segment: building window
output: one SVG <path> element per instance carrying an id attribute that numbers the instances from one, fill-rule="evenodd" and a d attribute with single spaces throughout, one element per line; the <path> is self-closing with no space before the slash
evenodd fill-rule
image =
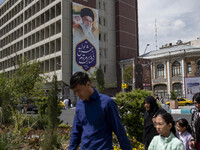
<path id="1" fill-rule="evenodd" d="M 107 4 L 103 3 L 103 8 L 104 12 L 106 9 L 106 5 Z"/>
<path id="2" fill-rule="evenodd" d="M 107 34 L 104 34 L 104 41 L 108 40 L 107 39 Z"/>
<path id="3" fill-rule="evenodd" d="M 157 67 L 157 78 L 161 78 L 164 77 L 164 65 L 162 64 L 158 64 Z"/>
<path id="4" fill-rule="evenodd" d="M 99 2 L 99 9 L 101 9 L 101 2 Z"/>
<path id="5" fill-rule="evenodd" d="M 107 49 L 104 49 L 104 57 L 107 58 Z"/>
<path id="6" fill-rule="evenodd" d="M 154 94 L 159 96 L 160 97 L 167 98 L 167 86 L 164 84 L 158 84 L 160 85 L 155 85 L 154 88 Z"/>
<path id="7" fill-rule="evenodd" d="M 172 65 L 172 75 L 173 77 L 177 76 L 181 76 L 181 66 L 179 62 L 175 61 Z"/>
<path id="8" fill-rule="evenodd" d="M 101 17 L 99 17 L 99 23 L 101 26 Z"/>
<path id="9" fill-rule="evenodd" d="M 104 70 L 103 70 L 105 74 L 106 72 L 106 68 L 107 70 L 106 65 L 104 65 Z"/>
<path id="10" fill-rule="evenodd" d="M 199 73 L 200 73 L 200 59 L 197 63 L 197 68 L 196 72 Z"/>
<path id="11" fill-rule="evenodd" d="M 99 39 L 101 42 L 101 33 L 99 33 Z"/>
<path id="12" fill-rule="evenodd" d="M 187 63 L 187 73 L 190 74 L 192 70 L 191 69 L 191 63 L 189 63 L 191 62 Z"/>
<path id="13" fill-rule="evenodd" d="M 183 95 L 182 94 L 182 84 L 180 83 L 174 83 L 173 86 L 173 92 L 174 90 L 180 99 Z"/>
<path id="14" fill-rule="evenodd" d="M 102 54 L 102 49 L 100 47 L 99 51 L 99 55 L 101 58 Z"/>

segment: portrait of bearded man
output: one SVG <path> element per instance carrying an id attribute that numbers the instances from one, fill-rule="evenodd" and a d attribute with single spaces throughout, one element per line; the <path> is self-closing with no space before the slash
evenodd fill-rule
<path id="1" fill-rule="evenodd" d="M 95 18 L 93 11 L 89 8 L 82 8 L 80 12 L 80 15 L 82 22 L 78 23 L 77 24 L 74 20 L 73 23 L 73 27 L 75 35 L 83 37 L 83 38 L 94 39 L 94 34 L 92 33 L 96 30 L 95 29 L 93 25 L 94 21 L 94 16 Z M 78 16 L 77 19 L 79 19 Z"/>

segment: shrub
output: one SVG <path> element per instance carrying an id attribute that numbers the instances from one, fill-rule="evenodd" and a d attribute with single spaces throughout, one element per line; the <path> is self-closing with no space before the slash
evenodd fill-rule
<path id="1" fill-rule="evenodd" d="M 119 113 L 123 124 L 125 126 L 126 130 L 130 137 L 136 137 L 137 140 L 140 141 L 142 140 L 143 128 L 144 121 L 143 116 L 145 110 L 144 105 L 144 99 L 148 96 L 152 95 L 152 93 L 150 91 L 137 89 L 138 90 L 133 90 L 130 92 L 124 93 L 120 93 L 116 95 L 116 100 L 115 100 L 117 104 L 119 109 Z"/>
<path id="2" fill-rule="evenodd" d="M 174 91 L 170 91 L 171 99 L 172 100 L 176 100 L 177 98 L 177 93 Z"/>

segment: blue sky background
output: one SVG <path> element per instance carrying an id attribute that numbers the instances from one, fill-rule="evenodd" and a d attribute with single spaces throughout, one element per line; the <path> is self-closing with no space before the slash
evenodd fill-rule
<path id="1" fill-rule="evenodd" d="M 153 51 L 151 50 L 156 50 L 155 25 L 155 21 L 156 19 L 157 35 L 157 48 L 158 48 L 165 44 L 170 43 L 175 44 L 177 40 L 181 40 L 184 42 L 197 39 L 197 37 L 200 37 L 200 13 L 199 8 L 200 4 L 200 0 L 138 0 L 138 9 L 139 31 L 139 47 L 140 55 L 143 54 L 147 44 L 151 44 L 148 47 L 146 52 Z M 0 5 L 3 1 L 5 0 L 0 0 Z"/>
<path id="2" fill-rule="evenodd" d="M 5 0 L 0 0 L 0 4 L 3 4 L 1 3 Z"/>

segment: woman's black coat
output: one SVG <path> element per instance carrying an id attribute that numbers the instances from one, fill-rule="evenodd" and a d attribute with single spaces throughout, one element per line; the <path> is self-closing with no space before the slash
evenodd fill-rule
<path id="1" fill-rule="evenodd" d="M 155 115 L 162 113 L 166 113 L 166 110 L 163 109 L 158 107 L 158 106 L 155 99 L 153 98 L 151 97 L 153 96 L 149 96 L 144 100 L 147 101 L 149 104 L 150 102 L 150 110 L 145 112 L 144 117 L 144 124 L 143 141 L 144 146 L 145 144 L 145 149 L 147 150 L 149 145 L 151 141 L 155 135 L 159 135 L 158 134 L 155 127 L 154 127 L 152 119 L 154 119 L 152 118 L 157 116 Z"/>

